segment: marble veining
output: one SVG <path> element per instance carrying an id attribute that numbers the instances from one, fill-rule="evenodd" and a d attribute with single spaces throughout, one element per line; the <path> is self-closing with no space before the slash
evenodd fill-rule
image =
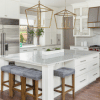
<path id="1" fill-rule="evenodd" d="M 89 51 L 85 51 L 71 50 L 66 50 L 68 49 L 64 50 L 64 55 L 61 55 L 57 54 L 59 55 L 55 57 L 54 55 L 56 54 L 50 55 L 51 57 L 47 59 L 44 59 L 42 56 L 42 51 L 36 51 L 23 53 L 13 54 L 3 57 L 4 59 L 10 61 L 14 61 L 24 63 L 36 65 L 42 65 L 40 66 L 44 65 L 48 65 L 53 64 L 60 62 L 58 63 L 68 61 L 80 58 L 86 56 L 98 53 L 99 52 Z"/>

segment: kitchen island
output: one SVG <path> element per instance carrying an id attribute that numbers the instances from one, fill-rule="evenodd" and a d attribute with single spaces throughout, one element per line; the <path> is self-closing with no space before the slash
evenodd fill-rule
<path id="1" fill-rule="evenodd" d="M 42 71 L 42 80 L 40 80 L 39 85 L 39 87 L 42 87 L 42 100 L 54 100 L 54 97 L 58 96 L 59 94 L 54 92 L 54 87 L 59 86 L 61 84 L 60 79 L 59 77 L 54 77 L 54 73 L 53 75 L 54 70 L 63 67 L 67 67 L 75 69 L 75 91 L 77 91 L 84 87 L 85 86 L 96 80 L 99 76 L 99 53 L 97 52 L 86 51 L 70 50 L 64 50 L 64 55 L 53 56 L 56 54 L 50 55 L 51 56 L 50 58 L 44 57 L 42 55 L 42 51 L 38 51 L 22 53 L 9 55 L 4 57 L 0 57 L 5 61 L 1 63 L 5 64 L 3 65 L 7 64 L 7 62 L 11 61 L 15 61 L 17 66 L 24 66 L 28 68 L 34 68 Z M 72 85 L 70 84 L 72 83 L 71 80 L 72 80 L 71 75 L 70 77 L 66 77 L 66 84 Z M 28 78 L 28 81 L 31 85 L 31 80 L 30 82 Z M 66 90 L 68 89 L 67 87 Z"/>

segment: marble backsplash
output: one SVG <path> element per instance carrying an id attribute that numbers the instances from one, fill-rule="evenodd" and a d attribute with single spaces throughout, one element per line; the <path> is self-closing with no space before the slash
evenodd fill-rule
<path id="1" fill-rule="evenodd" d="M 87 41 L 88 45 L 88 46 L 93 45 L 100 45 L 100 28 L 96 29 L 98 28 L 93 29 L 93 31 L 94 35 L 91 37 L 77 37 L 76 40 L 76 45 L 80 46 L 81 44 L 81 42 Z"/>

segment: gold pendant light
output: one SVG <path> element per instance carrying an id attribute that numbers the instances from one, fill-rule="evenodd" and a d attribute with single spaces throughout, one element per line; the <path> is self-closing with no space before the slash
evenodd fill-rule
<path id="1" fill-rule="evenodd" d="M 56 26 L 57 29 L 74 29 L 76 20 L 76 14 L 73 13 L 67 10 L 66 9 L 66 0 L 65 1 L 65 9 L 55 14 L 54 15 Z M 70 18 L 73 17 L 75 18 L 74 25 L 73 26 L 71 25 L 72 21 L 71 22 Z M 61 24 L 61 25 L 56 21 L 58 20 L 59 22 L 62 21 Z"/>
<path id="2" fill-rule="evenodd" d="M 26 13 L 27 23 L 29 28 L 37 28 L 40 29 L 40 28 L 50 28 L 51 26 L 52 17 L 53 17 L 53 10 L 45 6 L 40 3 L 40 0 L 39 1 L 37 5 L 34 5 L 33 7 L 31 7 L 25 10 L 25 13 Z M 48 26 L 45 26 L 44 22 L 45 23 L 45 20 L 44 20 L 45 18 L 43 20 L 42 15 L 43 13 L 51 12 L 51 15 L 50 15 L 51 16 L 49 21 L 49 25 Z M 36 15 L 37 17 L 36 20 L 34 20 L 34 24 L 37 24 L 37 25 L 35 25 L 33 27 L 29 24 L 29 19 L 28 16 L 29 14 L 27 14 L 31 12 L 31 14 L 33 14 L 33 16 Z M 41 23 L 43 23 L 41 24 Z M 45 16 L 45 15 L 44 16 Z M 43 25 L 42 25 L 43 24 Z"/>

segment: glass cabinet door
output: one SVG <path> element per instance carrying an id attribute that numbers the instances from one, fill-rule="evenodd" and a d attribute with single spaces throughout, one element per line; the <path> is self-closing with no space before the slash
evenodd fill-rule
<path id="1" fill-rule="evenodd" d="M 82 21 L 82 31 L 83 35 L 89 35 L 89 28 L 87 27 L 88 23 L 87 24 L 88 19 L 87 18 L 83 18 Z"/>
<path id="2" fill-rule="evenodd" d="M 74 35 L 79 35 L 80 33 L 80 19 L 76 19 L 76 21 L 74 31 Z M 75 22 L 75 19 L 74 20 Z"/>
<path id="3" fill-rule="evenodd" d="M 78 16 L 80 16 L 80 8 L 75 8 L 74 11 L 74 13 Z"/>
<path id="4" fill-rule="evenodd" d="M 82 7 L 82 16 L 88 16 L 88 7 L 84 7 L 83 9 Z"/>

